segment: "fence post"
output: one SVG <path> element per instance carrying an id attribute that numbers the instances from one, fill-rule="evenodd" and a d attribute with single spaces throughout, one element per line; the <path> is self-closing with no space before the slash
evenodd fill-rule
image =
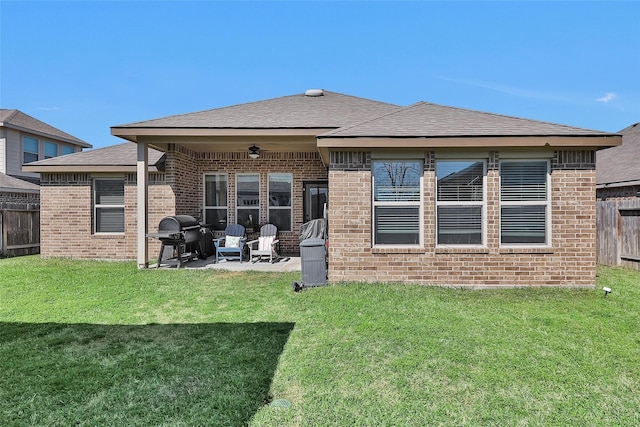
<path id="1" fill-rule="evenodd" d="M 6 242 L 7 238 L 5 229 L 4 224 L 4 210 L 0 210 L 0 253 L 1 257 L 6 255 Z"/>

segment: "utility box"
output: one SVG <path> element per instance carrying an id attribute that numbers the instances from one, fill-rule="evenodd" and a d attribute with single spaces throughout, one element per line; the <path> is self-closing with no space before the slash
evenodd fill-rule
<path id="1" fill-rule="evenodd" d="M 324 239 L 318 238 L 304 239 L 300 244 L 300 250 L 302 277 L 303 286 L 322 286 L 327 284 L 326 244 Z"/>

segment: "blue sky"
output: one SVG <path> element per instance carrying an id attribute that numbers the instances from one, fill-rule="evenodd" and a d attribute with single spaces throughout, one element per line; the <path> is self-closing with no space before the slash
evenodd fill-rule
<path id="1" fill-rule="evenodd" d="M 228 2 L 212 1 L 0 1 L 0 107 L 19 110 L 99 147 L 124 142 L 110 135 L 110 126 L 300 93 L 312 87 L 403 105 L 422 101 L 612 132 L 640 121 L 640 2 L 590 1 L 536 2 L 334 1 Z"/>

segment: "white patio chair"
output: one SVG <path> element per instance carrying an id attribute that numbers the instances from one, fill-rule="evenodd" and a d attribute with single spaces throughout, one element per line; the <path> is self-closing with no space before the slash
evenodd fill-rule
<path id="1" fill-rule="evenodd" d="M 269 257 L 269 262 L 272 263 L 276 261 L 279 257 L 276 250 L 276 246 L 280 241 L 276 239 L 277 231 L 277 227 L 272 224 L 264 224 L 260 230 L 260 235 L 258 239 L 250 241 L 246 243 L 249 247 L 251 262 L 256 262 L 262 259 L 262 257 Z"/>

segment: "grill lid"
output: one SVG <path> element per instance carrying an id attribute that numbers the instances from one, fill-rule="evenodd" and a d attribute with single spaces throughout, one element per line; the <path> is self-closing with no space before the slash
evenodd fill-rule
<path id="1" fill-rule="evenodd" d="M 162 219 L 159 224 L 158 229 L 159 232 L 179 232 L 187 230 L 195 229 L 200 227 L 198 221 L 194 217 L 187 215 L 176 215 L 174 216 L 169 216 Z"/>

